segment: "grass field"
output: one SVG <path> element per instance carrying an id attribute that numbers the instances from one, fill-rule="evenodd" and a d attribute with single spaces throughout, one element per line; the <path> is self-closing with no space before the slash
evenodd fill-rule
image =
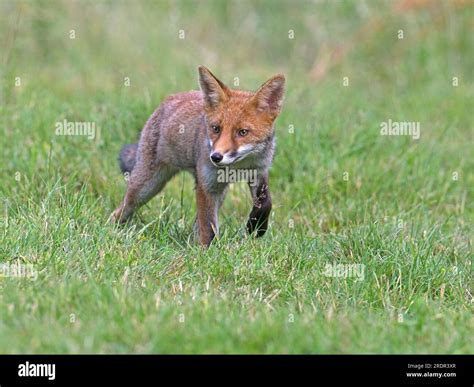
<path id="1" fill-rule="evenodd" d="M 474 349 L 472 250 L 473 198 L 474 5 L 467 1 L 317 1 L 91 2 L 19 2 L 0 0 L 1 116 L 0 259 L 4 272 L 0 282 L 0 353 L 469 353 Z M 206 65 L 227 84 L 253 90 L 275 73 L 282 72 L 288 77 L 285 107 L 276 124 L 277 150 L 269 180 L 274 204 L 270 231 L 258 240 L 247 237 L 244 226 L 252 203 L 245 183 L 233 185 L 221 212 L 221 237 L 206 251 L 190 242 L 195 211 L 193 179 L 185 174 L 178 175 L 161 194 L 140 210 L 133 222 L 122 228 L 107 223 L 107 218 L 122 198 L 126 185 L 116 163 L 121 145 L 135 142 L 145 121 L 166 95 L 197 88 L 197 65 Z M 96 137 L 56 135 L 55 124 L 64 120 L 96 124 Z M 419 123 L 420 136 L 381 136 L 381 124 L 390 121 Z M 12 273 L 16 266 L 32 271 L 21 277 Z M 328 275 L 328 267 L 341 269 L 340 275 Z"/>

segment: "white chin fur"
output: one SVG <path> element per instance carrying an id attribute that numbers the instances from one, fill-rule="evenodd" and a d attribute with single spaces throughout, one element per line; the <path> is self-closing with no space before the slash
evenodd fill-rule
<path id="1" fill-rule="evenodd" d="M 223 159 L 219 164 L 220 166 L 225 165 L 229 165 L 234 163 L 237 158 L 238 157 L 231 158 L 227 155 L 225 154 Z"/>

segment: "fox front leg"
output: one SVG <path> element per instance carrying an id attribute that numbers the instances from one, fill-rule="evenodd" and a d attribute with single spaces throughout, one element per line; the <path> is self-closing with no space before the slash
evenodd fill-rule
<path id="1" fill-rule="evenodd" d="M 218 233 L 218 214 L 219 200 L 214 195 L 209 193 L 203 187 L 198 184 L 196 188 L 197 212 L 197 219 L 196 223 L 198 231 L 200 244 L 205 247 L 209 246 L 214 238 Z"/>
<path id="2" fill-rule="evenodd" d="M 268 174 L 265 173 L 257 182 L 257 184 L 249 183 L 249 186 L 253 201 L 253 206 L 247 224 L 247 229 L 249 234 L 253 234 L 255 232 L 255 237 L 260 237 L 264 235 L 268 228 L 268 219 L 271 212 L 272 206 L 271 198 L 268 183 Z"/>
<path id="3" fill-rule="evenodd" d="M 211 205 L 217 205 L 215 224 L 211 224 L 210 228 L 212 232 L 218 231 L 217 215 L 222 205 L 226 194 L 228 189 L 228 185 L 221 187 L 222 191 L 216 194 L 214 194 L 210 201 Z M 199 208 L 198 210 L 198 214 L 195 219 L 193 226 L 193 238 L 200 241 L 202 243 L 200 236 L 202 234 L 200 230 L 199 213 Z M 205 197 L 205 191 L 198 194 L 196 187 L 196 194 L 198 198 L 198 203 L 206 202 Z M 208 220 L 208 222 L 213 223 Z M 205 235 L 205 229 L 204 232 Z"/>

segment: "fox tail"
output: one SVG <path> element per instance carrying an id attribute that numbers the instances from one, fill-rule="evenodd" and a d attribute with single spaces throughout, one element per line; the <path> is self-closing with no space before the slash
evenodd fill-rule
<path id="1" fill-rule="evenodd" d="M 135 165 L 136 161 L 136 157 L 138 146 L 138 144 L 128 144 L 123 146 L 120 152 L 119 157 L 119 163 L 122 173 L 127 173 L 125 172 L 131 173 Z"/>

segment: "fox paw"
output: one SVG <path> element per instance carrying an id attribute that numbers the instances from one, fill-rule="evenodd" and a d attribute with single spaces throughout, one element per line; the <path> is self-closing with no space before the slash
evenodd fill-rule
<path id="1" fill-rule="evenodd" d="M 253 235 L 258 238 L 258 237 L 262 237 L 266 232 L 268 227 L 268 220 L 266 219 L 262 220 L 257 218 L 258 217 L 250 217 L 247 223 L 247 230 L 249 234 Z"/>
<path id="2" fill-rule="evenodd" d="M 122 208 L 117 208 L 117 209 L 113 211 L 109 218 L 109 221 L 112 223 L 117 224 L 121 224 L 125 222 L 126 220 L 124 216 L 123 217 L 123 212 Z"/>

